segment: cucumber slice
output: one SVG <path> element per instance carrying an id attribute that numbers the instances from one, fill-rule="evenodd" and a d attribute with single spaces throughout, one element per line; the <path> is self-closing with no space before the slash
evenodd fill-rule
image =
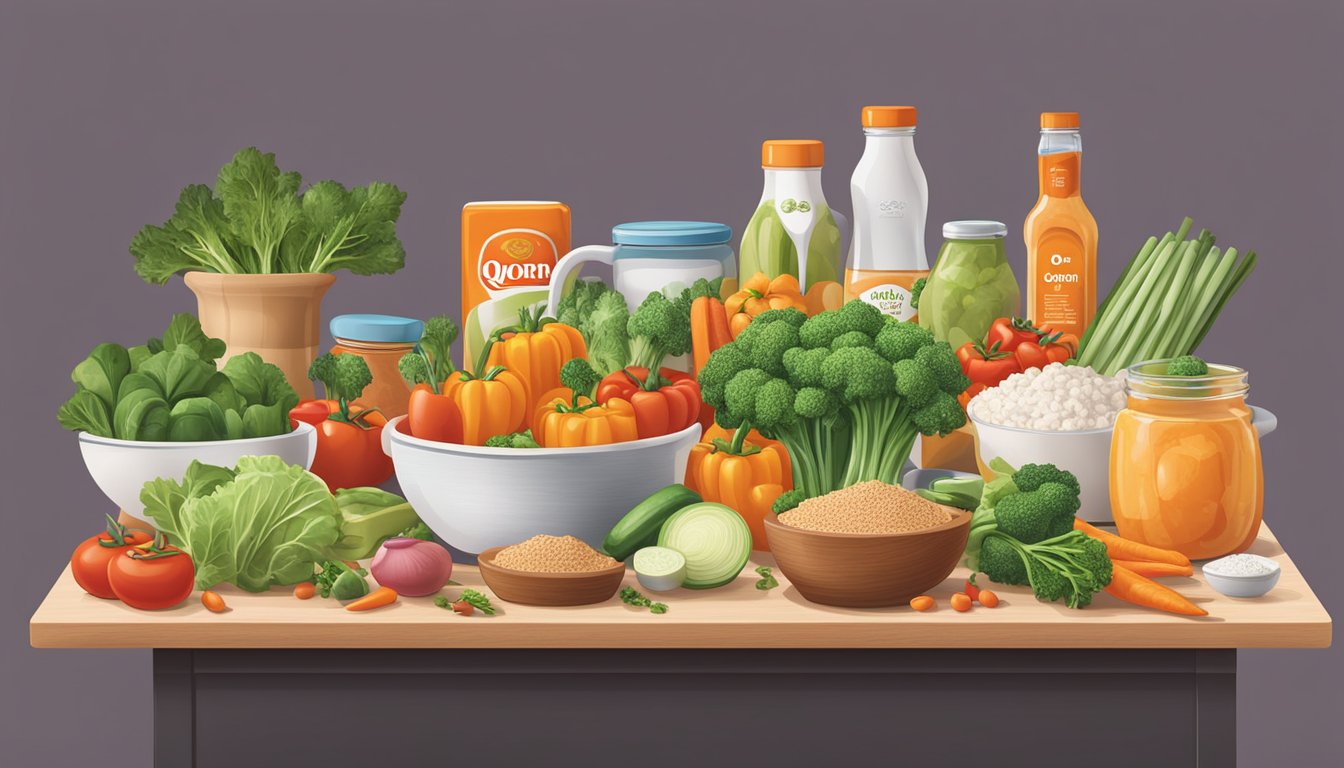
<path id="1" fill-rule="evenodd" d="M 683 584 L 686 574 L 686 559 L 682 554 L 672 549 L 655 546 L 641 548 L 633 555 L 632 564 L 640 584 L 650 591 L 662 592 L 678 588 Z"/>
<path id="2" fill-rule="evenodd" d="M 731 582 L 742 570 L 748 562 L 752 542 L 750 530 L 741 516 L 729 507 L 714 502 L 700 502 L 686 507 L 671 516 L 663 525 L 658 540 L 658 546 L 672 549 L 682 554 L 686 561 L 686 577 L 682 586 L 693 589 L 714 588 Z"/>
<path id="3" fill-rule="evenodd" d="M 667 519 L 682 508 L 702 501 L 700 495 L 681 484 L 674 484 L 659 490 L 638 504 L 613 527 L 604 540 L 603 547 L 607 554 L 623 562 L 642 547 L 656 544 L 660 530 Z"/>

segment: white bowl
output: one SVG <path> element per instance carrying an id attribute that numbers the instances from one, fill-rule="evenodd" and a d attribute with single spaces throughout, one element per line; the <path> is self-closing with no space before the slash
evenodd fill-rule
<path id="1" fill-rule="evenodd" d="M 527 449 L 489 448 L 432 441 L 412 437 L 401 429 L 405 416 L 392 419 L 383 430 L 384 450 L 392 457 L 401 491 L 420 517 L 445 543 L 474 555 L 493 547 L 510 545 L 539 534 L 572 535 L 598 548 L 612 526 L 639 502 L 662 487 L 683 481 L 689 453 L 702 431 L 697 423 L 675 434 L 627 442 L 579 448 Z"/>
<path id="2" fill-rule="evenodd" d="M 1078 517 L 1091 522 L 1112 522 L 1109 488 L 1109 460 L 1113 428 L 1063 432 L 1051 432 L 995 425 L 977 419 L 974 413 L 976 401 L 972 400 L 967 409 L 968 417 L 974 425 L 976 449 L 981 466 L 987 466 L 993 458 L 1000 457 L 1016 469 L 1027 463 L 1050 463 L 1077 476 L 1081 490 L 1081 506 Z"/>
<path id="3" fill-rule="evenodd" d="M 291 464 L 310 467 L 316 450 L 316 429 L 310 424 L 298 422 L 291 432 L 270 437 L 198 442 L 132 441 L 96 436 L 83 431 L 78 433 L 80 448 L 88 472 L 106 496 L 128 514 L 140 519 L 144 518 L 140 494 L 145 483 L 160 477 L 180 480 L 194 459 L 207 464 L 233 467 L 242 456 L 277 456 Z"/>
<path id="4" fill-rule="evenodd" d="M 1213 589 L 1226 596 L 1241 598 L 1258 598 L 1269 592 L 1277 583 L 1281 574 L 1281 567 L 1277 562 L 1260 556 L 1250 555 L 1271 569 L 1265 574 L 1236 576 L 1217 572 L 1216 561 L 1211 561 L 1200 567 L 1206 580 Z M 1210 569 L 1209 565 L 1214 565 L 1215 569 Z"/>

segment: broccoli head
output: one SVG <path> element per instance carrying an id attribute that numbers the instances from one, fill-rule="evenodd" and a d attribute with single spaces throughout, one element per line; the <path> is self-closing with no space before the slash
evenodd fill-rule
<path id="1" fill-rule="evenodd" d="M 791 382 L 796 387 L 817 387 L 822 385 L 822 364 L 830 354 L 830 350 L 826 348 L 806 349 L 796 347 L 786 351 L 782 359 L 785 370 Z"/>
<path id="2" fill-rule="evenodd" d="M 772 309 L 762 312 L 753 319 L 751 323 L 772 323 L 776 321 L 783 320 L 796 329 L 801 327 L 809 317 L 803 312 L 793 308 L 785 308 L 783 309 Z"/>
<path id="3" fill-rule="evenodd" d="M 771 509 L 776 515 L 781 514 L 797 507 L 806 497 L 802 490 L 794 489 L 780 494 L 773 503 Z"/>
<path id="4" fill-rule="evenodd" d="M 437 315 L 426 319 L 417 350 L 426 356 L 434 382 L 444 382 L 456 369 L 452 362 L 451 347 L 458 337 L 460 328 L 448 315 Z"/>
<path id="5" fill-rule="evenodd" d="M 761 324 L 760 329 L 755 335 L 749 349 L 749 353 L 753 366 L 764 370 L 775 376 L 783 376 L 787 372 L 783 360 L 784 356 L 790 349 L 798 349 L 799 335 L 797 327 L 782 319 L 763 323 L 758 316 L 751 325 Z"/>
<path id="6" fill-rule="evenodd" d="M 963 374 L 959 360 L 947 342 L 935 342 L 917 350 L 914 356 L 915 360 L 930 371 L 942 391 L 951 395 L 960 395 L 970 384 L 970 380 Z"/>
<path id="7" fill-rule="evenodd" d="M 922 276 L 913 283 L 910 293 L 910 306 L 914 311 L 919 309 L 922 293 L 927 286 L 928 278 Z"/>
<path id="8" fill-rule="evenodd" d="M 853 331 L 859 331 L 871 337 L 877 336 L 885 324 L 887 316 L 874 306 L 857 298 L 844 303 L 837 311 L 846 332 Z"/>
<path id="9" fill-rule="evenodd" d="M 586 318 L 579 327 L 587 344 L 589 362 L 603 375 L 622 369 L 630 363 L 630 345 L 627 327 L 630 315 L 624 297 L 617 291 L 609 290 L 598 296 Z"/>
<path id="10" fill-rule="evenodd" d="M 1020 551 L 1006 537 L 990 535 L 986 537 L 980 548 L 977 568 L 993 582 L 1009 585 L 1025 585 L 1029 583 L 1026 563 Z"/>
<path id="11" fill-rule="evenodd" d="M 1167 375 L 1171 376 L 1194 377 L 1208 376 L 1209 370 L 1207 363 L 1202 359 L 1193 355 L 1183 355 L 1170 360 L 1167 367 Z"/>
<path id="12" fill-rule="evenodd" d="M 1075 475 L 1052 464 L 1026 464 L 1012 473 L 1013 483 L 1020 491 L 1034 491 L 1046 483 L 1055 483 L 1063 485 L 1070 489 L 1075 498 L 1080 494 L 1080 485 Z"/>
<path id="13" fill-rule="evenodd" d="M 752 367 L 750 357 L 745 348 L 735 342 L 731 342 L 712 352 L 698 376 L 702 397 L 707 404 L 721 411 L 725 408 L 725 395 L 727 383 L 739 372 Z"/>
<path id="14" fill-rule="evenodd" d="M 585 358 L 573 358 L 562 366 L 559 375 L 560 383 L 572 391 L 572 399 L 571 406 L 578 408 L 580 396 L 592 399 L 601 377 Z"/>
<path id="15" fill-rule="evenodd" d="M 729 380 L 725 388 L 724 399 L 724 409 L 731 416 L 739 421 L 756 422 L 756 396 L 759 389 L 774 378 L 767 372 L 758 368 L 749 368 L 739 372 Z"/>
<path id="16" fill-rule="evenodd" d="M 823 419 L 834 415 L 839 411 L 840 403 L 828 390 L 817 387 L 810 386 L 797 389 L 794 400 L 794 409 L 799 417 L 813 419 Z"/>
<path id="17" fill-rule="evenodd" d="M 398 370 L 404 381 L 411 387 L 421 384 L 426 384 L 433 387 L 437 386 L 437 382 L 433 382 L 428 363 L 424 356 L 417 352 L 408 352 L 398 360 Z"/>
<path id="18" fill-rule="evenodd" d="M 349 402 L 359 397 L 372 381 L 372 374 L 366 361 L 360 356 L 352 354 L 337 354 L 325 353 L 314 360 L 309 369 L 308 374 L 310 380 L 319 381 L 324 385 L 327 398 L 337 400 L 339 404 L 339 414 L 333 414 L 332 418 L 344 421 L 350 421 Z"/>
<path id="19" fill-rule="evenodd" d="M 795 391 L 783 378 L 772 378 L 756 390 L 754 408 L 754 422 L 758 428 L 768 433 L 773 434 L 792 425 L 796 420 L 798 415 L 795 411 Z"/>
<path id="20" fill-rule="evenodd" d="M 896 378 L 895 389 L 911 409 L 919 409 L 931 404 L 941 392 L 937 382 L 931 371 L 913 359 L 898 360 L 892 367 Z"/>
<path id="21" fill-rule="evenodd" d="M 807 319 L 799 328 L 800 341 L 803 347 L 810 349 L 823 348 L 829 348 L 835 338 L 852 329 L 846 326 L 837 309 L 822 312 Z"/>
<path id="22" fill-rule="evenodd" d="M 691 349 L 689 306 L 679 301 L 674 302 L 657 290 L 648 295 L 631 316 L 626 327 L 632 345 L 631 364 L 646 368 L 651 372 L 659 370 L 665 357 L 683 355 Z"/>
<path id="23" fill-rule="evenodd" d="M 1044 482 L 1033 490 L 1022 490 L 999 501 L 995 510 L 997 529 L 1025 544 L 1033 544 L 1065 533 L 1073 528 L 1074 517 L 1079 507 L 1079 497 L 1077 491 L 1057 482 Z"/>
<path id="24" fill-rule="evenodd" d="M 587 318 L 594 307 L 597 300 L 609 290 L 606 284 L 599 280 L 577 280 L 569 292 L 561 298 L 556 308 L 556 317 L 557 321 L 578 329 L 582 330 Z"/>
<path id="25" fill-rule="evenodd" d="M 894 392 L 895 376 L 892 366 L 872 349 L 860 347 L 846 347 L 832 352 L 822 363 L 822 385 L 846 403 L 888 397 Z"/>
<path id="26" fill-rule="evenodd" d="M 956 397 L 945 392 L 938 392 L 929 404 L 913 411 L 911 419 L 915 427 L 921 434 L 945 436 L 964 425 L 966 421 L 965 412 Z"/>
<path id="27" fill-rule="evenodd" d="M 914 323 L 893 321 L 886 322 L 874 339 L 876 349 L 884 358 L 893 363 L 903 360 L 913 359 L 920 349 L 934 344 L 935 338 L 931 332 Z"/>
<path id="28" fill-rule="evenodd" d="M 840 335 L 833 340 L 831 346 L 832 349 L 838 349 L 852 347 L 861 347 L 874 348 L 874 339 L 867 334 L 860 331 L 850 331 Z"/>

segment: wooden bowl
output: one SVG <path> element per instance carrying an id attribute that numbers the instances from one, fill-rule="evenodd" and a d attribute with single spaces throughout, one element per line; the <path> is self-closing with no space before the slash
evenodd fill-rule
<path id="1" fill-rule="evenodd" d="M 900 605 L 940 584 L 955 568 L 963 553 L 968 537 L 971 512 L 949 508 L 953 519 L 936 527 L 914 532 L 893 534 L 858 534 L 815 532 L 785 525 L 772 513 L 765 518 L 765 525 L 772 552 L 779 568 L 805 599 L 816 603 L 845 607 L 876 607 Z"/>
<path id="2" fill-rule="evenodd" d="M 605 602 L 619 591 L 625 573 L 625 565 L 619 562 L 614 566 L 600 571 L 576 573 L 539 573 L 514 570 L 494 565 L 494 557 L 505 547 L 493 547 L 478 555 L 479 570 L 486 584 L 496 596 L 507 602 L 540 606 L 574 606 Z"/>

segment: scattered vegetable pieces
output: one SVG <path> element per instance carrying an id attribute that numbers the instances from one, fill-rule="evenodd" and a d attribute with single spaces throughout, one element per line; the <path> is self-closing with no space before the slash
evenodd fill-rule
<path id="1" fill-rule="evenodd" d="M 756 589 L 766 591 L 779 586 L 779 582 L 773 575 L 772 568 L 765 566 L 760 566 L 755 569 L 756 573 L 762 577 L 755 584 Z"/>
<path id="2" fill-rule="evenodd" d="M 959 592 L 952 595 L 950 602 L 953 609 L 959 612 L 966 612 L 971 610 L 973 602 L 969 595 L 963 592 Z"/>
<path id="3" fill-rule="evenodd" d="M 466 587 L 456 600 L 450 600 L 446 597 L 440 595 L 434 599 L 434 604 L 441 608 L 452 610 L 459 615 L 468 616 L 477 610 L 486 615 L 496 615 L 496 610 L 487 596 L 476 590 Z"/>
<path id="4" fill-rule="evenodd" d="M 316 586 L 311 582 L 301 582 L 295 586 L 293 591 L 294 597 L 300 600 L 308 600 L 315 596 L 316 592 Z"/>
<path id="5" fill-rule="evenodd" d="M 635 607 L 647 607 L 652 614 L 665 614 L 669 608 L 666 604 L 659 602 L 654 602 L 632 587 L 627 586 L 621 589 L 619 595 L 622 602 Z"/>
<path id="6" fill-rule="evenodd" d="M 393 604 L 398 600 L 398 592 L 388 587 L 380 587 L 365 596 L 346 605 L 346 610 L 358 612 L 371 610 Z"/>
<path id="7" fill-rule="evenodd" d="M 936 601 L 933 597 L 926 595 L 921 595 L 911 599 L 909 604 L 912 609 L 919 612 L 926 612 L 933 609 L 936 605 Z"/>
<path id="8" fill-rule="evenodd" d="M 222 613 L 227 610 L 227 606 L 222 596 L 215 592 L 207 590 L 201 593 L 201 602 L 208 610 L 214 613 Z"/>
<path id="9" fill-rule="evenodd" d="M 977 599 L 980 604 L 988 608 L 994 608 L 998 606 L 1000 601 L 996 593 L 987 589 L 983 589 L 978 591 Z"/>

